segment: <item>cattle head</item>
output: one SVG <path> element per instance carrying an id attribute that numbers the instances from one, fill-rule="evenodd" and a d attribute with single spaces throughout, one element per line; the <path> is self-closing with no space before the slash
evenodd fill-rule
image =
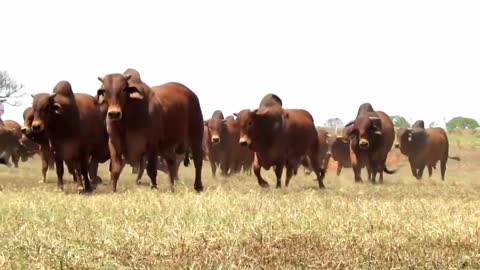
<path id="1" fill-rule="evenodd" d="M 363 114 L 357 117 L 354 121 L 352 121 L 346 125 L 345 135 L 350 139 L 352 143 L 360 148 L 360 149 L 365 150 L 369 149 L 375 141 L 375 137 L 382 135 L 381 125 L 381 121 L 379 117 L 371 116 Z"/>
<path id="2" fill-rule="evenodd" d="M 398 143 L 395 147 L 400 149 L 401 153 L 408 156 L 421 148 L 421 146 L 425 141 L 427 136 L 425 130 L 421 128 L 400 128 L 397 133 L 397 139 Z"/>
<path id="3" fill-rule="evenodd" d="M 69 121 L 69 116 L 65 117 L 65 112 L 71 110 L 72 103 L 76 109 L 75 101 L 72 97 L 60 95 L 55 92 L 51 94 L 46 94 L 44 93 L 35 95 L 32 105 L 33 115 L 33 120 L 31 117 L 27 120 L 24 120 L 29 124 L 31 120 L 31 132 L 35 134 L 41 133 L 45 130 L 45 126 L 50 122 L 58 121 L 63 120 Z M 70 87 L 70 83 L 63 81 L 58 83 L 54 90 L 58 87 Z M 23 132 L 28 134 L 29 130 L 27 125 L 24 125 Z"/>
<path id="4" fill-rule="evenodd" d="M 32 134 L 31 128 L 34 116 L 32 107 L 28 107 L 28 108 L 24 110 L 23 116 L 24 122 L 23 126 L 21 128 L 22 134 L 26 135 L 24 136 L 28 136 Z M 32 96 L 33 98 L 33 95 Z"/>
<path id="5" fill-rule="evenodd" d="M 118 73 L 110 74 L 103 77 L 97 77 L 103 84 L 97 92 L 97 99 L 99 104 L 107 103 L 108 108 L 107 111 L 107 119 L 111 121 L 116 121 L 122 119 L 123 114 L 123 110 L 128 102 L 143 100 L 145 96 L 144 90 L 140 83 L 131 84 L 129 81 L 133 75 L 126 73 L 122 74 Z"/>
<path id="6" fill-rule="evenodd" d="M 282 111 L 266 109 L 262 110 L 255 109 L 257 110 L 243 110 L 238 113 L 234 114 L 237 118 L 237 126 L 240 131 L 239 143 L 243 146 L 248 146 L 254 149 L 256 145 L 261 145 L 263 146 L 270 145 L 272 137 L 280 131 L 282 124 Z"/>
<path id="7" fill-rule="evenodd" d="M 226 120 L 218 118 L 212 118 L 204 121 L 204 125 L 208 128 L 208 133 L 210 140 L 212 144 L 219 144 L 221 141 L 222 133 L 224 132 Z"/>

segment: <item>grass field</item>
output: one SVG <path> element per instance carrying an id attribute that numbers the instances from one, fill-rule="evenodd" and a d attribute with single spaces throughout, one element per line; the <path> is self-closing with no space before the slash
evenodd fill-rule
<path id="1" fill-rule="evenodd" d="M 446 180 L 441 182 L 438 169 L 432 178 L 418 181 L 409 174 L 409 168 L 403 159 L 398 159 L 388 167 L 401 167 L 396 175 L 387 175 L 384 185 L 354 184 L 351 169 L 345 169 L 340 177 L 335 177 L 333 169 L 327 173 L 325 190 L 318 190 L 316 183 L 311 176 L 304 176 L 302 168 L 292 180 L 291 186 L 280 190 L 259 188 L 253 176 L 241 175 L 215 179 L 211 177 L 209 165 L 205 164 L 203 172 L 205 192 L 199 194 L 193 191 L 193 168 L 181 167 L 175 193 L 168 193 L 166 175 L 159 173 L 160 191 L 150 191 L 146 177 L 140 186 L 134 185 L 134 177 L 127 166 L 122 175 L 117 195 L 110 193 L 105 185 L 101 185 L 92 195 L 87 196 L 75 194 L 75 186 L 70 176 L 66 176 L 66 192 L 55 192 L 55 171 L 49 171 L 47 184 L 38 183 L 40 176 L 40 163 L 36 160 L 22 164 L 20 169 L 0 167 L 0 248 L 0 269 L 126 269 L 153 268 L 157 269 L 186 268 L 203 269 L 236 268 L 277 269 L 305 268 L 330 269 L 480 269 L 480 167 L 478 163 L 480 152 L 474 148 L 453 146 L 450 154 L 462 156 L 462 162 L 449 160 Z M 274 186 L 274 173 L 263 171 L 272 187 Z M 101 166 L 101 175 L 108 184 L 107 165 Z"/>

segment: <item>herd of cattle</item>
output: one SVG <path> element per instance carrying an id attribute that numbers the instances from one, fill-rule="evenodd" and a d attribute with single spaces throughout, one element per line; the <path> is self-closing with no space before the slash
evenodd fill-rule
<path id="1" fill-rule="evenodd" d="M 114 73 L 98 78 L 101 84 L 96 96 L 73 92 L 69 82 L 61 81 L 55 86 L 52 93 L 39 93 L 33 96 L 32 106 L 24 110 L 24 126 L 10 120 L 0 121 L 0 142 L 1 162 L 8 165 L 11 159 L 16 168 L 20 159 L 24 161 L 36 154 L 40 155 L 42 162 L 42 181 L 45 182 L 48 169 L 56 168 L 58 188 L 63 189 L 64 164 L 82 192 L 92 192 L 101 179 L 97 174 L 99 163 L 109 162 L 112 190 L 116 192 L 118 180 L 125 164 L 131 165 L 140 180 L 145 169 L 151 181 L 151 188 L 157 188 L 157 170 L 162 170 L 169 175 L 171 190 L 177 177 L 181 162 L 187 167 L 192 159 L 195 169 L 194 189 L 198 191 L 203 191 L 201 170 L 203 161 L 210 161 L 213 177 L 217 172 L 217 166 L 222 175 L 253 171 L 261 187 L 269 187 L 260 172 L 262 167 L 267 170 L 273 167 L 277 178 L 276 187 L 281 188 L 282 169 L 286 169 L 285 187 L 301 165 L 307 172 L 315 174 L 320 188 L 324 188 L 323 182 L 330 159 L 337 161 L 337 176 L 345 166 L 353 169 L 355 181 L 362 182 L 361 169 L 366 168 L 369 181 L 383 183 L 383 173 L 392 174 L 397 171 L 386 168 L 387 156 L 393 147 L 395 136 L 394 126 L 388 115 L 382 111 L 375 111 L 369 103 L 362 103 L 355 118 L 345 126 L 340 136 L 330 134 L 324 129 L 315 127 L 312 115 L 307 110 L 283 108 L 282 100 L 275 94 L 267 94 L 255 110 L 246 109 L 225 118 L 220 110 L 214 112 L 210 119 L 204 120 L 199 100 L 195 93 L 182 84 L 173 82 L 151 87 L 143 82 L 137 70 L 128 69 L 123 73 Z M 444 130 L 440 128 L 425 128 L 421 119 L 410 128 L 400 128 L 397 132 L 397 148 L 408 157 L 413 176 L 421 180 L 424 168 L 428 168 L 430 177 L 439 160 L 442 180 L 445 176 L 446 164 L 450 157 L 448 139 Z"/>

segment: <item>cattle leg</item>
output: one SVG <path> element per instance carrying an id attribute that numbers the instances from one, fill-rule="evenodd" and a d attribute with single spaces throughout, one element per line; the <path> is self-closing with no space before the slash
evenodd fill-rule
<path id="1" fill-rule="evenodd" d="M 88 170 L 89 170 L 89 175 L 92 182 L 96 185 L 102 182 L 102 180 L 98 175 L 98 168 L 99 162 L 96 160 L 92 158 L 92 159 L 90 162 Z"/>
<path id="2" fill-rule="evenodd" d="M 112 187 L 112 191 L 115 192 L 117 191 L 117 183 L 121 172 L 123 167 L 122 160 L 120 153 L 118 153 L 116 148 L 112 142 L 113 141 L 109 140 L 109 148 L 111 159 L 110 166 Z"/>
<path id="3" fill-rule="evenodd" d="M 342 170 L 342 166 L 339 164 L 338 163 L 337 168 L 336 175 L 339 176 Z"/>
<path id="4" fill-rule="evenodd" d="M 410 167 L 411 165 L 411 171 L 413 176 L 418 179 L 417 172 L 417 170 L 413 164 L 411 162 Z"/>
<path id="5" fill-rule="evenodd" d="M 352 165 L 352 170 L 353 168 L 355 182 L 359 183 L 362 182 L 363 182 L 361 176 L 361 170 L 360 166 L 356 165 Z"/>
<path id="6" fill-rule="evenodd" d="M 192 141 L 191 150 L 192 155 L 194 163 L 195 171 L 195 176 L 194 189 L 198 192 L 204 191 L 203 190 L 202 178 L 201 174 L 203 163 L 203 157 L 202 142 L 201 140 L 199 141 Z"/>
<path id="7" fill-rule="evenodd" d="M 212 175 L 213 178 L 216 178 L 216 163 L 213 158 L 209 158 L 210 163 L 211 167 Z"/>
<path id="8" fill-rule="evenodd" d="M 288 187 L 293 174 L 293 170 L 292 166 L 288 165 L 287 164 L 286 171 L 286 179 L 285 186 Z"/>
<path id="9" fill-rule="evenodd" d="M 93 187 L 94 187 L 91 180 L 90 179 L 89 174 L 89 170 L 88 157 L 86 153 L 84 153 L 81 155 L 80 166 L 80 170 L 82 175 L 84 179 L 84 189 L 80 191 L 83 193 L 89 193 L 93 191 Z M 97 162 L 97 166 L 98 168 L 98 164 Z"/>
<path id="10" fill-rule="evenodd" d="M 147 160 L 147 173 L 151 181 L 151 189 L 157 189 L 157 163 L 157 156 L 156 152 L 152 151 L 153 152 L 148 153 Z M 171 191 L 173 191 L 173 183 L 171 178 L 170 183 L 171 181 Z M 143 161 L 144 160 L 140 161 L 143 162 Z"/>
<path id="11" fill-rule="evenodd" d="M 60 158 L 55 158 L 55 162 L 57 177 L 57 188 L 61 190 L 63 190 L 64 186 L 63 175 L 64 175 L 64 171 L 63 160 L 59 159 Z"/>
<path id="12" fill-rule="evenodd" d="M 443 181 L 445 180 L 445 176 L 446 168 L 447 159 L 443 160 L 442 160 L 440 165 L 442 166 L 440 166 L 441 172 L 441 177 Z"/>
<path id="13" fill-rule="evenodd" d="M 425 170 L 425 165 L 422 164 L 419 168 L 418 170 L 417 177 L 418 180 L 422 179 L 424 168 Z"/>
<path id="14" fill-rule="evenodd" d="M 140 184 L 142 176 L 143 176 L 144 170 L 145 172 L 146 159 L 142 158 L 142 160 L 136 167 L 138 172 L 136 182 L 136 184 Z"/>
<path id="15" fill-rule="evenodd" d="M 284 165 L 282 164 L 277 164 L 275 167 L 276 183 L 276 188 L 281 188 L 281 178 L 283 171 Z"/>
<path id="16" fill-rule="evenodd" d="M 12 158 L 12 162 L 14 163 L 14 167 L 16 168 L 20 167 L 17 165 L 19 164 L 20 156 L 18 153 L 14 152 L 14 154 L 13 152 L 11 156 Z"/>
<path id="17" fill-rule="evenodd" d="M 49 155 L 47 154 L 42 150 L 40 153 L 41 158 L 42 162 L 42 175 L 43 179 L 39 182 L 43 183 L 46 183 L 46 174 L 48 170 L 49 166 Z"/>
<path id="18" fill-rule="evenodd" d="M 432 169 L 432 166 L 428 165 L 427 167 L 428 169 L 429 177 L 431 177 L 433 172 L 432 171 L 433 167 Z"/>
<path id="19" fill-rule="evenodd" d="M 256 177 L 257 177 L 258 183 L 260 186 L 265 188 L 269 187 L 269 185 L 262 177 L 260 171 L 261 173 L 261 165 L 259 161 L 258 162 L 257 158 L 255 154 L 255 159 L 253 165 L 253 171 Z"/>

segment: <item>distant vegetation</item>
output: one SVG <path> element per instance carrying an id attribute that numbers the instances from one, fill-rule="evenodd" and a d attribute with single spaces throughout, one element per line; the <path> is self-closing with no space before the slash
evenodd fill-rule
<path id="1" fill-rule="evenodd" d="M 18 83 L 10 77 L 7 71 L 0 71 L 0 101 L 13 106 L 18 106 L 22 105 L 20 101 L 18 99 L 25 95 L 24 91 L 23 90 L 23 85 Z"/>
<path id="2" fill-rule="evenodd" d="M 394 116 L 390 116 L 391 121 L 392 120 L 394 127 L 399 127 L 397 128 L 404 127 L 410 127 L 410 123 L 402 116 L 396 115 L 392 115 Z"/>
<path id="3" fill-rule="evenodd" d="M 473 119 L 464 117 L 455 117 L 448 121 L 446 125 L 448 130 L 449 131 L 453 131 L 453 130 L 458 128 L 461 129 L 475 129 L 479 127 L 479 125 L 477 121 Z"/>

